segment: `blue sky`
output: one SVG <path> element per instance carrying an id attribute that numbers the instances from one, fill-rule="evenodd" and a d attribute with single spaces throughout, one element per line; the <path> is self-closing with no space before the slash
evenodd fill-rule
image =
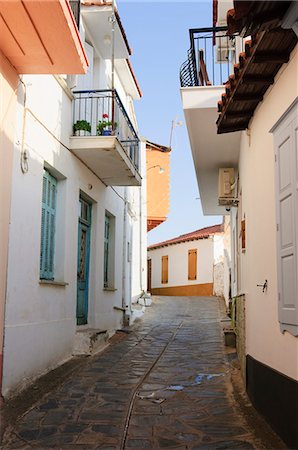
<path id="1" fill-rule="evenodd" d="M 213 224 L 221 222 L 221 217 L 203 216 L 200 202 L 198 189 L 179 91 L 179 68 L 186 59 L 189 46 L 189 28 L 212 27 L 212 1 L 195 1 L 185 2 L 171 1 L 161 2 L 156 0 L 151 2 L 118 0 L 118 6 L 121 18 L 133 51 L 131 61 L 143 94 L 141 101 L 135 103 L 140 135 L 145 137 L 149 140 L 165 145 L 169 145 L 171 126 L 172 120 L 176 118 L 183 121 L 183 126 L 175 127 L 172 143 L 171 166 L 170 213 L 166 222 L 148 233 L 148 244 L 154 243 Z"/>

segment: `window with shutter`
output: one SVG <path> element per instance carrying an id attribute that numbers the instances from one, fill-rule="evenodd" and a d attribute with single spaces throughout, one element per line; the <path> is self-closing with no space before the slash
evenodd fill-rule
<path id="1" fill-rule="evenodd" d="M 188 280 L 196 280 L 197 278 L 197 249 L 192 249 L 188 250 Z"/>
<path id="2" fill-rule="evenodd" d="M 168 256 L 162 256 L 162 277 L 161 281 L 163 284 L 168 283 Z"/>
<path id="3" fill-rule="evenodd" d="M 246 248 L 246 225 L 245 220 L 244 218 L 241 222 L 241 246 L 242 250 L 245 250 Z"/>
<path id="4" fill-rule="evenodd" d="M 281 121 L 274 132 L 275 148 L 276 177 L 277 225 L 277 249 L 278 279 L 278 291 L 279 319 L 282 331 L 288 331 L 296 336 L 298 335 L 298 263 L 297 259 L 298 221 L 298 128 L 297 102 L 295 108 Z"/>
<path id="5" fill-rule="evenodd" d="M 116 227 L 115 217 L 107 211 L 105 213 L 104 243 L 104 289 L 115 289 L 115 225 Z"/>
<path id="6" fill-rule="evenodd" d="M 41 240 L 40 263 L 40 278 L 50 280 L 54 279 L 54 258 L 55 236 L 56 206 L 57 180 L 46 170 L 44 170 L 43 179 L 42 204 L 41 221 Z"/>
<path id="7" fill-rule="evenodd" d="M 109 249 L 110 229 L 110 217 L 107 215 L 105 215 L 105 222 L 104 241 L 104 287 L 108 287 L 108 271 L 109 253 Z"/>

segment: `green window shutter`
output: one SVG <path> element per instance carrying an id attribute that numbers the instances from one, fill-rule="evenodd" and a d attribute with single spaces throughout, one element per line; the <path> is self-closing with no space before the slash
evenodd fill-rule
<path id="1" fill-rule="evenodd" d="M 108 276 L 108 268 L 109 260 L 108 262 L 109 256 L 109 249 L 110 229 L 110 218 L 106 214 L 105 219 L 105 224 L 104 243 L 104 287 L 108 287 L 108 281 L 109 283 Z"/>
<path id="2" fill-rule="evenodd" d="M 41 226 L 41 241 L 40 264 L 40 279 L 54 279 L 54 255 L 55 237 L 56 203 L 57 181 L 48 171 L 44 170 L 43 179 L 42 205 Z"/>

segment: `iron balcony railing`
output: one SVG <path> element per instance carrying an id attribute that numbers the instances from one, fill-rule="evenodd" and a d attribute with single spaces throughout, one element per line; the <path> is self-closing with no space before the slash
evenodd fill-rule
<path id="1" fill-rule="evenodd" d="M 115 90 L 87 90 L 73 91 L 74 97 L 73 118 L 74 128 L 73 126 L 74 135 L 89 136 L 104 136 L 113 135 L 117 137 L 131 161 L 138 170 L 139 166 L 139 138 L 120 98 Z"/>
<path id="2" fill-rule="evenodd" d="M 187 59 L 182 65 L 180 69 L 180 83 L 181 87 L 220 85 L 224 84 L 228 79 L 235 57 L 235 38 L 231 38 L 226 35 L 227 27 L 216 27 L 212 28 L 189 29 L 190 43 L 190 48 L 188 51 Z"/>
<path id="3" fill-rule="evenodd" d="M 78 28 L 79 30 L 80 20 L 80 6 L 81 0 L 69 0 L 69 3 L 75 19 Z"/>

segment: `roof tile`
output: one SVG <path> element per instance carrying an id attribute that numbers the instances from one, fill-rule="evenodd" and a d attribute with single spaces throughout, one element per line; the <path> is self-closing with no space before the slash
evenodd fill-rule
<path id="1" fill-rule="evenodd" d="M 166 246 L 180 243 L 195 240 L 203 239 L 208 237 L 217 233 L 222 233 L 224 230 L 223 224 L 219 224 L 207 227 L 187 233 L 171 239 L 158 243 L 148 246 L 148 250 L 152 250 L 158 248 Z"/>

